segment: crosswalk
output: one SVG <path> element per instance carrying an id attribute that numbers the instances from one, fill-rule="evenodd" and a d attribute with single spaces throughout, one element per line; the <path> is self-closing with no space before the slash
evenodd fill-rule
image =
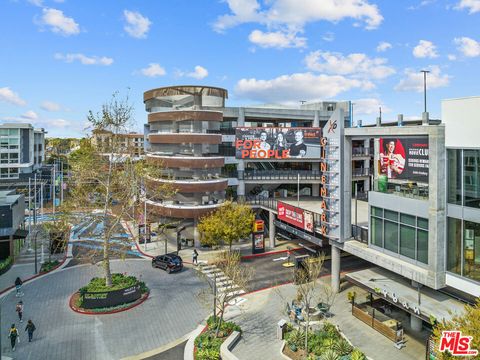
<path id="1" fill-rule="evenodd" d="M 234 304 L 245 299 L 239 299 L 238 296 L 245 294 L 245 290 L 242 289 L 236 284 L 227 276 L 226 276 L 222 270 L 215 265 L 209 265 L 205 263 L 199 263 L 199 271 L 207 277 L 212 280 L 216 282 L 217 293 L 220 297 L 224 296 L 228 299 L 230 299 L 230 302 Z"/>

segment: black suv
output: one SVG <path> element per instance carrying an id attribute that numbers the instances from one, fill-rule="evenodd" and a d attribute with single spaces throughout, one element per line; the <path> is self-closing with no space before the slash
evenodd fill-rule
<path id="1" fill-rule="evenodd" d="M 180 256 L 173 254 L 165 254 L 167 255 L 162 255 L 154 257 L 152 260 L 152 267 L 156 268 L 154 267 L 160 268 L 166 270 L 167 274 L 175 271 L 181 271 L 183 268 L 183 264 L 182 259 Z"/>

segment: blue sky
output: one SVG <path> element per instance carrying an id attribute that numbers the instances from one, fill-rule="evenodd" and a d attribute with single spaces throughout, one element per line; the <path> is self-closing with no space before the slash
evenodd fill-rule
<path id="1" fill-rule="evenodd" d="M 135 107 L 136 130 L 142 130 L 146 117 L 142 101 L 144 90 L 178 84 L 202 84 L 223 87 L 229 91 L 228 106 L 274 103 L 298 105 L 300 100 L 353 100 L 354 118 L 372 122 L 381 106 L 385 120 L 393 120 L 401 112 L 407 117 L 419 117 L 423 109 L 423 78 L 419 71 L 428 68 L 428 109 L 433 117 L 440 118 L 441 99 L 479 95 L 480 59 L 480 0 L 255 0 L 160 0 L 102 0 L 0 0 L 0 122 L 22 121 L 46 128 L 50 136 L 82 136 L 88 110 L 99 110 L 115 91 L 129 95 Z"/>

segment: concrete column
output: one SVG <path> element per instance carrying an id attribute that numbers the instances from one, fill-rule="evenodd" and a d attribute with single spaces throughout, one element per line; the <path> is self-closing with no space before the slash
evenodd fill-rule
<path id="1" fill-rule="evenodd" d="M 333 291 L 338 292 L 340 291 L 340 249 L 333 245 L 331 247 L 331 284 Z"/>
<path id="2" fill-rule="evenodd" d="M 314 113 L 314 118 L 313 122 L 312 127 L 320 127 L 319 116 L 319 110 L 315 110 Z"/>
<path id="3" fill-rule="evenodd" d="M 239 114 L 237 120 L 237 126 L 241 127 L 245 126 L 245 109 L 242 107 L 240 107 L 239 110 Z"/>
<path id="4" fill-rule="evenodd" d="M 423 112 L 422 115 L 422 125 L 429 125 L 429 112 Z"/>
<path id="5" fill-rule="evenodd" d="M 422 329 L 423 322 L 422 319 L 419 318 L 412 314 L 410 314 L 410 326 L 413 331 L 420 332 Z"/>
<path id="6" fill-rule="evenodd" d="M 199 231 L 198 230 L 198 219 L 195 219 L 194 222 L 194 230 L 193 228 L 194 234 L 194 244 L 195 248 L 199 248 L 201 246 L 200 241 L 201 236 Z"/>
<path id="7" fill-rule="evenodd" d="M 276 245 L 275 240 L 276 230 L 274 222 L 275 218 L 275 214 L 271 211 L 269 213 L 269 245 L 271 249 L 274 249 Z"/>
<path id="8" fill-rule="evenodd" d="M 244 173 L 245 165 L 244 160 L 239 160 L 239 162 L 237 164 L 237 168 L 239 183 L 237 187 L 237 196 L 242 197 L 246 196 L 245 195 L 245 184 L 243 175 Z"/>
<path id="9" fill-rule="evenodd" d="M 369 175 L 368 179 L 365 179 L 364 184 L 364 191 L 366 192 L 370 190 L 370 177 Z M 368 175 L 368 171 L 370 168 L 370 160 L 368 159 L 366 160 L 364 160 L 364 168 Z M 366 139 L 365 141 L 364 139 L 364 147 L 368 152 L 370 149 L 370 139 Z"/>

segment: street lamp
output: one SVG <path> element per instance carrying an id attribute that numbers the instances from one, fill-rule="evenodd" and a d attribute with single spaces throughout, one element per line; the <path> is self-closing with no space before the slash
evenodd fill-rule
<path id="1" fill-rule="evenodd" d="M 431 72 L 427 70 L 422 70 L 419 72 L 423 73 L 423 77 L 424 91 L 424 113 L 427 113 L 427 108 L 426 91 L 426 85 L 427 73 Z"/>

